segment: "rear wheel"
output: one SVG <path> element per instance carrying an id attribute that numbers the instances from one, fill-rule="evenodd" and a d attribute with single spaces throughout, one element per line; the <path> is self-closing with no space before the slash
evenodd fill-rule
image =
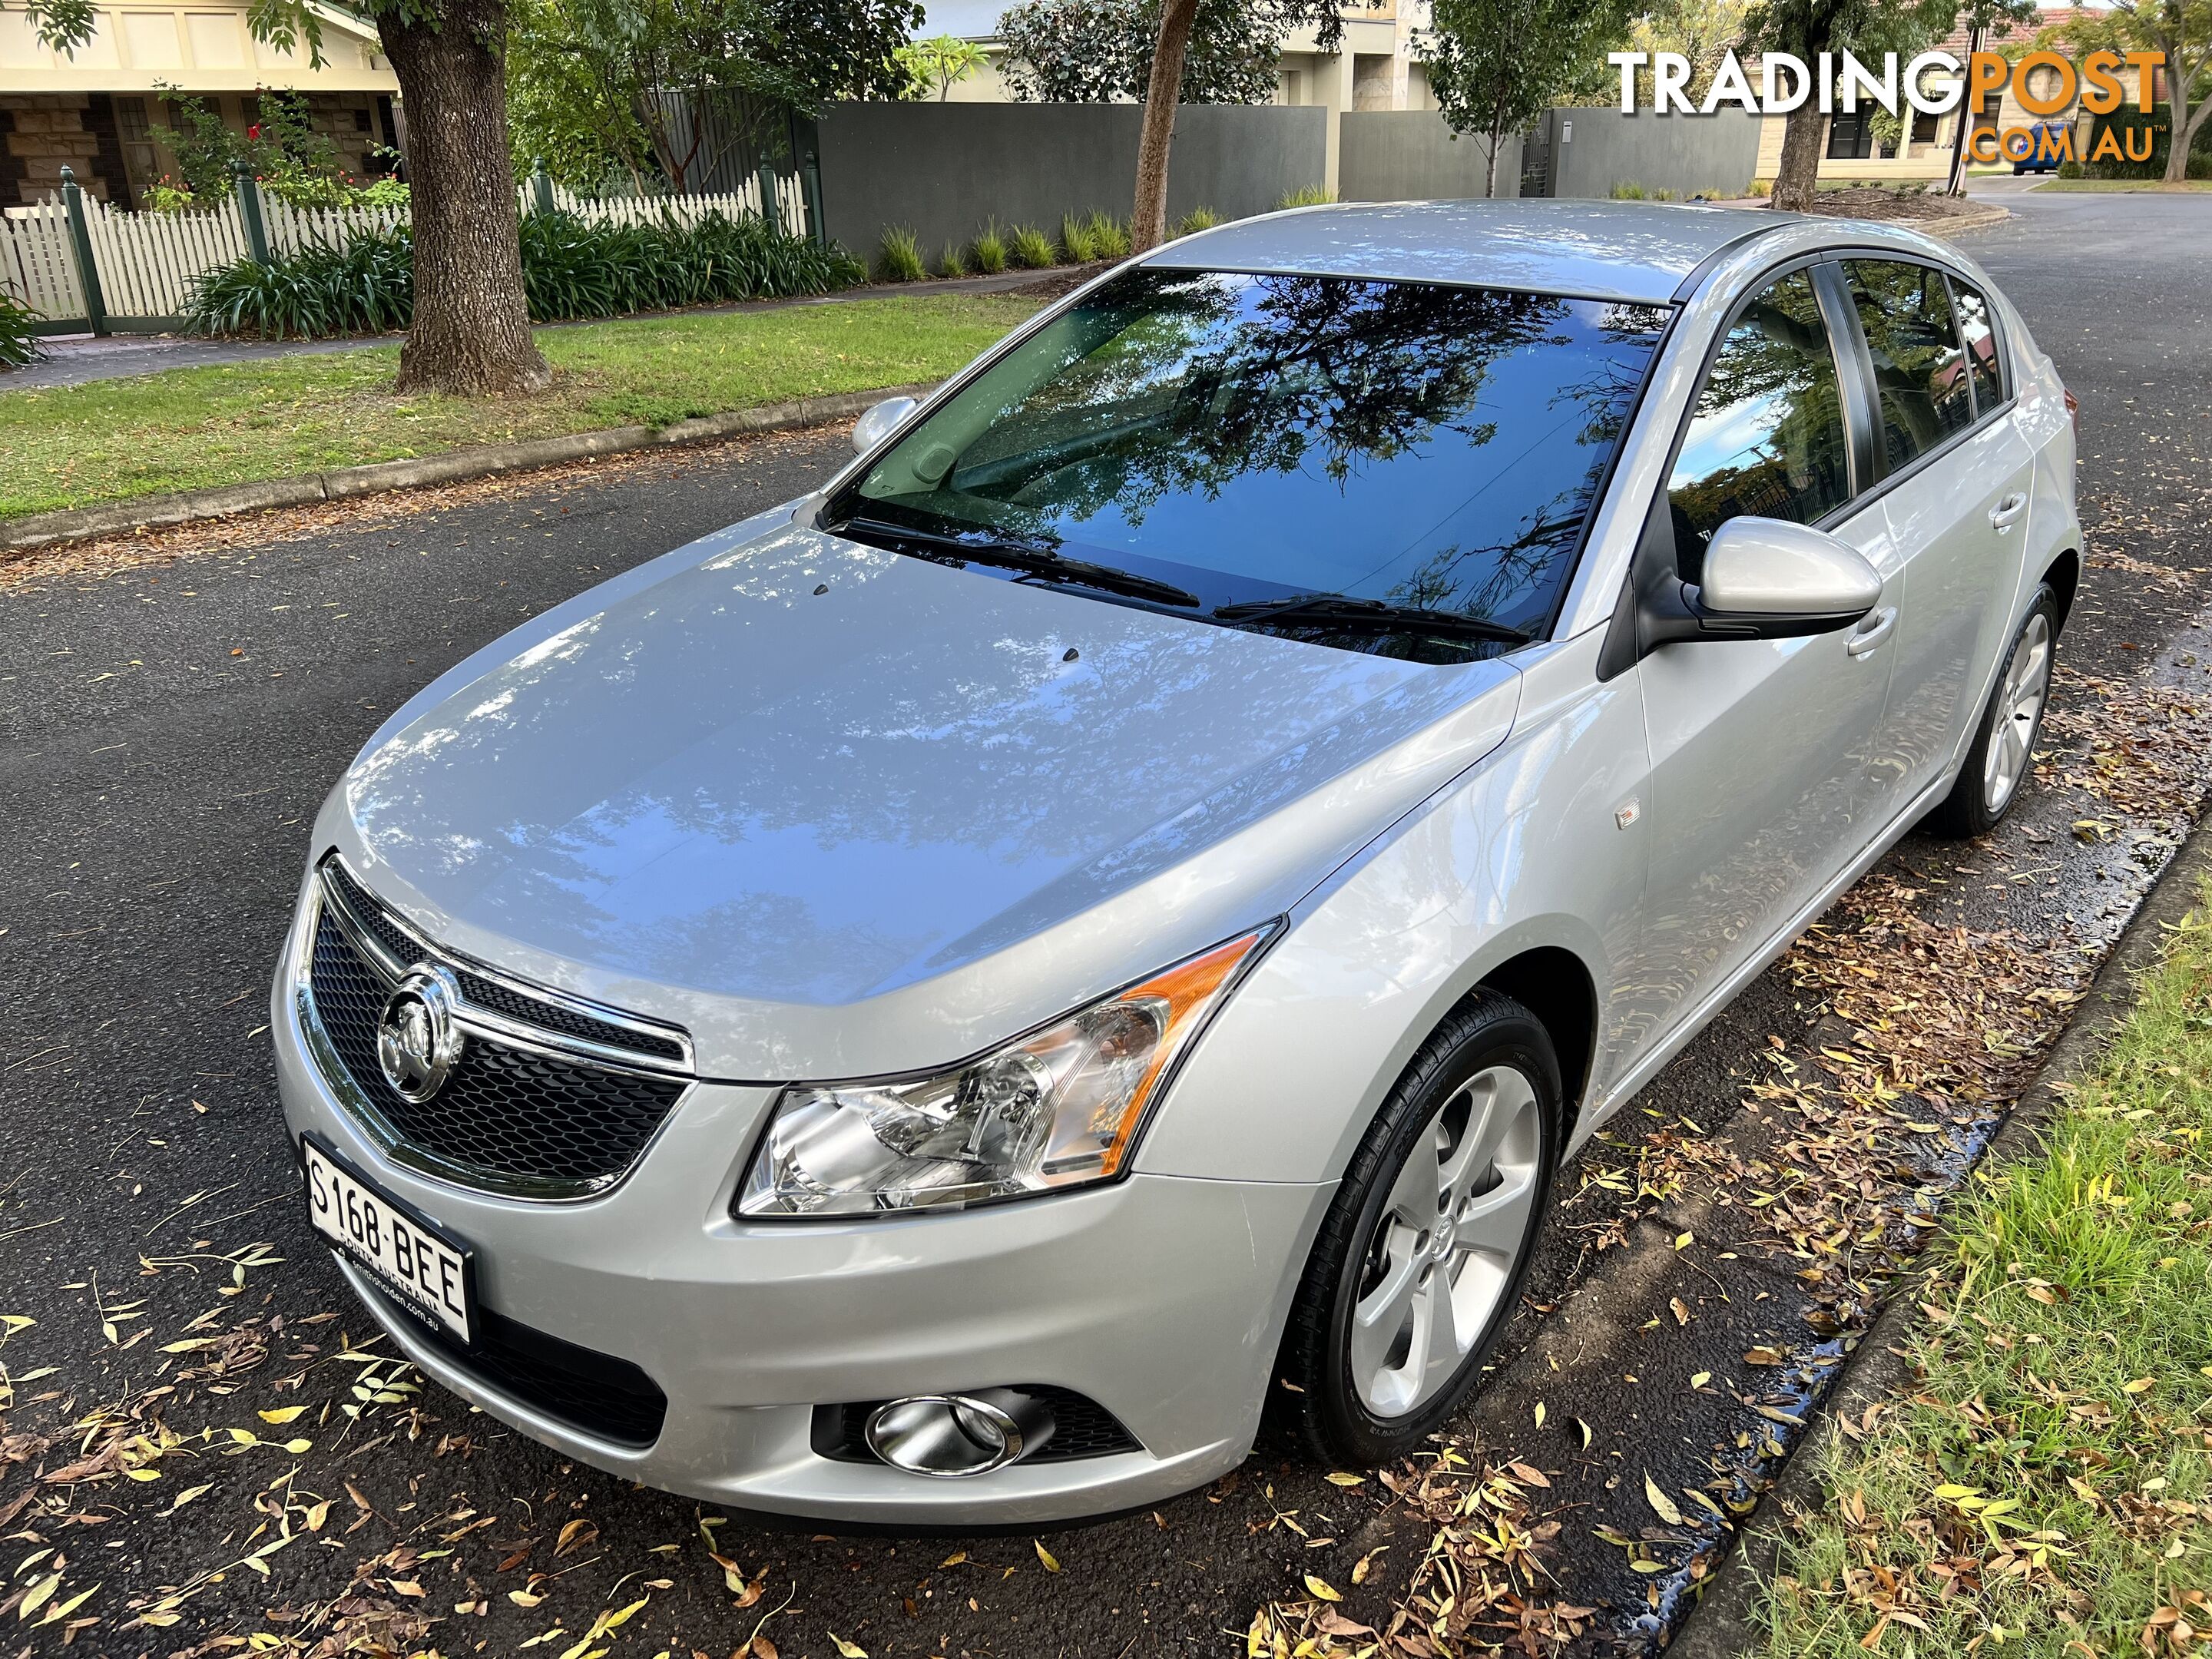
<path id="1" fill-rule="evenodd" d="M 2020 628 L 1953 791 L 1929 817 L 1927 828 L 1948 838 L 1964 839 L 1986 833 L 2006 815 L 2032 771 L 2034 746 L 2049 697 L 2058 621 L 2057 598 L 2048 584 L 2041 586 Z"/>
<path id="2" fill-rule="evenodd" d="M 1556 1159 L 1561 1118 L 1559 1067 L 1545 1030 L 1526 1008 L 1505 997 L 1484 992 L 1455 1013 L 1423 1048 L 1363 1138 L 1317 1239 L 1285 1336 L 1276 1405 L 1309 1450 L 1326 1462 L 1370 1465 L 1402 1456 L 1463 1404 L 1512 1306 L 1533 1250 Z"/>

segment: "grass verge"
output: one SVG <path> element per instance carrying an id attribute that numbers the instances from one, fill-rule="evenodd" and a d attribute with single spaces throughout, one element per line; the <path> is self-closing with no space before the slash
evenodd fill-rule
<path id="1" fill-rule="evenodd" d="M 538 331 L 539 345 L 560 376 L 553 391 L 530 399 L 485 400 L 393 395 L 396 346 L 176 370 L 64 388 L 0 391 L 0 519 L 386 460 L 421 457 L 456 448 L 631 425 L 662 426 L 686 418 L 814 396 L 936 380 L 956 370 L 1036 308 L 1032 298 L 942 294 L 756 312 L 625 319 Z"/>
<path id="2" fill-rule="evenodd" d="M 2073 1090 L 2038 1156 L 1972 1182 L 1926 1269 L 1911 1395 L 1849 1425 L 1820 1472 L 1831 1500 L 1819 1514 L 1791 1518 L 1776 1577 L 1759 1598 L 1766 1652 L 1800 1659 L 2002 1652 L 2051 1658 L 2195 1652 L 2212 1620 L 2212 880 L 2144 980 L 2134 1012 L 2095 1072 Z"/>
<path id="3" fill-rule="evenodd" d="M 2191 179 L 2173 184 L 2160 179 L 2067 179 L 2052 178 L 2033 187 L 2038 191 L 2142 193 L 2147 192 L 2182 193 L 2212 191 L 2212 179 Z"/>

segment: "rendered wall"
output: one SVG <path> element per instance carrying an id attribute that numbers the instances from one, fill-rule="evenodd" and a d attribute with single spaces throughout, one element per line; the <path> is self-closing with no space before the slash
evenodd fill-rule
<path id="1" fill-rule="evenodd" d="M 912 227 L 932 260 L 947 243 L 966 244 L 990 219 L 1056 232 L 1061 214 L 1101 210 L 1126 221 L 1132 204 L 1140 112 L 1135 105 L 1066 105 L 918 102 L 840 104 L 823 114 L 817 128 L 824 221 L 831 238 L 871 258 L 886 226 Z M 1201 204 L 1228 219 L 1272 210 L 1288 191 L 1318 186 L 1324 176 L 1328 112 L 1319 107 L 1186 106 L 1179 108 L 1170 167 L 1170 222 Z"/>
<path id="2" fill-rule="evenodd" d="M 1342 116 L 1339 195 L 1346 201 L 1387 201 L 1483 198 L 1486 194 L 1487 156 L 1484 141 L 1472 136 L 1455 138 L 1441 115 L 1432 111 L 1348 112 Z M 1518 194 L 1522 143 L 1515 135 L 1500 145 L 1495 196 L 1510 199 Z"/>

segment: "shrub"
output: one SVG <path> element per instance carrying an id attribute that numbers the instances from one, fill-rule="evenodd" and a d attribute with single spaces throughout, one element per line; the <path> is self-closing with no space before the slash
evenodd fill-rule
<path id="1" fill-rule="evenodd" d="M 147 210 L 167 214 L 184 212 L 197 205 L 198 199 L 190 188 L 178 182 L 167 173 L 142 191 L 142 204 Z"/>
<path id="2" fill-rule="evenodd" d="M 1009 261 L 1009 251 L 1006 239 L 994 221 L 975 239 L 972 250 L 975 269 L 984 275 L 996 275 L 1006 270 Z"/>
<path id="3" fill-rule="evenodd" d="M 404 327 L 412 315 L 412 254 L 410 233 L 405 229 L 359 234 L 338 247 L 314 246 L 264 264 L 247 258 L 204 274 L 195 281 L 185 306 L 186 325 L 194 332 L 302 338 L 392 330 Z"/>
<path id="4" fill-rule="evenodd" d="M 1614 182 L 1609 193 L 1611 199 L 1640 201 L 1648 199 L 1648 193 L 1641 184 L 1633 180 L 1622 180 Z"/>
<path id="5" fill-rule="evenodd" d="M 1745 196 L 1755 198 L 1764 198 L 1771 197 L 1773 187 L 1773 180 L 1763 179 L 1754 179 L 1746 188 Z"/>
<path id="6" fill-rule="evenodd" d="M 881 234 L 878 265 L 878 274 L 886 281 L 902 283 L 920 280 L 927 276 L 924 258 L 915 231 L 908 226 L 887 226 Z"/>
<path id="7" fill-rule="evenodd" d="M 2063 179 L 2078 179 L 2084 176 L 2083 164 L 2079 161 L 2070 158 L 2061 162 L 2057 169 L 2057 177 Z"/>
<path id="8" fill-rule="evenodd" d="M 1131 239 L 1127 227 L 1121 221 L 1101 211 L 1094 211 L 1091 216 L 1087 226 L 1097 258 L 1120 260 L 1128 258 L 1132 250 Z"/>
<path id="9" fill-rule="evenodd" d="M 1023 268 L 1038 270 L 1051 268 L 1056 262 L 1056 252 L 1051 239 L 1035 227 L 1016 226 L 1008 234 L 1008 247 L 1013 264 Z"/>
<path id="10" fill-rule="evenodd" d="M 1060 247 L 1068 263 L 1079 264 L 1091 263 L 1100 257 L 1090 222 L 1064 214 L 1060 227 Z"/>
<path id="11" fill-rule="evenodd" d="M 1677 199 L 1675 191 L 1668 187 L 1659 187 L 1652 192 L 1651 199 L 1661 202 L 1672 202 Z"/>
<path id="12" fill-rule="evenodd" d="M 866 270 L 849 253 L 772 228 L 759 217 L 712 215 L 695 224 L 605 225 L 558 213 L 526 215 L 520 233 L 524 287 L 530 313 L 537 321 L 601 317 L 701 303 L 823 293 L 866 280 Z M 402 328 L 412 316 L 412 237 L 403 229 L 356 234 L 339 247 L 314 246 L 263 265 L 248 258 L 205 274 L 196 282 L 185 308 L 188 328 L 201 333 L 306 337 Z"/>
<path id="13" fill-rule="evenodd" d="M 1311 186 L 1287 191 L 1277 203 L 1278 210 L 1334 204 L 1336 199 L 1334 192 L 1319 186 Z"/>
<path id="14" fill-rule="evenodd" d="M 10 369 L 26 365 L 41 355 L 37 336 L 32 331 L 39 313 L 6 291 L 0 291 L 0 369 Z"/>
<path id="15" fill-rule="evenodd" d="M 944 248 L 939 263 L 940 275 L 949 278 L 963 277 L 969 274 L 969 268 L 962 249 L 957 243 L 948 243 Z"/>
<path id="16" fill-rule="evenodd" d="M 1173 234 L 1177 237 L 1185 236 L 1217 227 L 1222 222 L 1221 217 L 1215 210 L 1201 205 L 1187 213 L 1173 228 Z"/>

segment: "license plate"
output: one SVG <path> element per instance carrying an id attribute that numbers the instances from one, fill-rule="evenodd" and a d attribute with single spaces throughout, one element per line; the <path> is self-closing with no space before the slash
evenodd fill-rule
<path id="1" fill-rule="evenodd" d="M 352 1260 L 372 1272 L 390 1292 L 411 1310 L 467 1342 L 471 1335 L 473 1291 L 471 1252 L 454 1239 L 354 1173 L 312 1135 L 302 1141 L 310 1222 Z"/>

